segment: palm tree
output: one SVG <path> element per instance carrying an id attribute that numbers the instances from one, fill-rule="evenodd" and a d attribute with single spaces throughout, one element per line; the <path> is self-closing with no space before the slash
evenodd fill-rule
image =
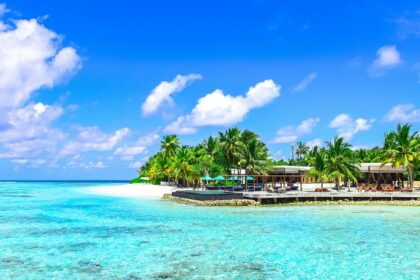
<path id="1" fill-rule="evenodd" d="M 210 136 L 207 140 L 202 143 L 202 145 L 206 152 L 212 159 L 213 161 L 216 158 L 218 150 L 218 143 L 219 145 L 217 138 Z"/>
<path id="2" fill-rule="evenodd" d="M 345 142 L 343 137 L 335 137 L 333 141 L 325 143 L 327 144 L 326 156 L 328 168 L 335 174 L 335 185 L 338 191 L 340 183 L 340 179 L 343 178 L 346 180 L 357 181 L 357 177 L 359 177 L 361 173 L 359 168 L 356 164 L 357 162 L 353 156 L 350 144 Z"/>
<path id="3" fill-rule="evenodd" d="M 268 152 L 267 146 L 256 137 L 249 142 L 244 147 L 241 158 L 239 162 L 240 167 L 244 168 L 248 172 L 251 174 L 266 174 L 269 169 Z"/>
<path id="4" fill-rule="evenodd" d="M 310 177 L 314 177 L 317 181 L 319 181 L 321 185 L 321 189 L 323 192 L 323 183 L 331 178 L 335 175 L 328 167 L 326 160 L 325 155 L 324 155 L 320 153 L 316 153 L 316 155 L 315 155 L 308 160 L 311 166 L 312 167 L 308 173 L 309 178 Z"/>
<path id="5" fill-rule="evenodd" d="M 296 151 L 295 151 L 298 158 L 299 159 L 300 159 L 304 156 L 309 152 L 309 147 L 303 143 L 301 142 L 297 142 L 296 147 Z"/>
<path id="6" fill-rule="evenodd" d="M 219 138 L 221 149 L 226 159 L 227 167 L 228 171 L 234 167 L 237 167 L 238 163 L 238 157 L 240 152 L 243 147 L 243 143 L 242 143 L 240 138 L 241 134 L 240 130 L 237 128 L 231 128 L 227 130 L 226 129 L 225 133 L 219 132 Z"/>
<path id="7" fill-rule="evenodd" d="M 173 134 L 169 134 L 164 136 L 161 142 L 161 149 L 166 157 L 167 158 L 169 158 L 175 156 L 176 153 L 179 148 L 180 143 L 179 138 L 177 135 Z"/>
<path id="8" fill-rule="evenodd" d="M 417 131 L 411 134 L 410 131 L 411 125 L 406 124 L 402 125 L 398 124 L 396 132 L 395 130 L 385 135 L 385 139 L 384 148 L 382 159 L 382 166 L 389 163 L 396 167 L 403 166 L 407 170 L 409 183 L 410 187 L 414 186 L 413 185 L 413 170 L 417 159 L 417 162 L 420 155 L 420 138 Z"/>
<path id="9" fill-rule="evenodd" d="M 163 178 L 164 178 L 167 173 L 169 167 L 166 160 L 164 155 L 162 152 L 158 152 L 150 159 L 148 163 L 145 167 L 148 168 L 145 173 L 147 173 L 145 175 L 149 177 L 153 180 L 159 180 Z"/>
<path id="10" fill-rule="evenodd" d="M 188 188 L 189 186 L 189 173 L 191 172 L 192 168 L 193 152 L 188 146 L 184 145 L 177 151 L 173 162 L 175 179 L 176 178 L 181 178 L 186 182 L 187 186 Z"/>

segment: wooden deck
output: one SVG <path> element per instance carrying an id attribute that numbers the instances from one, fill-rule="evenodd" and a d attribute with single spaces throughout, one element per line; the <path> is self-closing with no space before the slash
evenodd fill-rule
<path id="1" fill-rule="evenodd" d="M 265 192 L 243 192 L 243 197 L 247 199 L 253 199 L 262 203 L 262 204 L 285 203 L 312 201 L 330 201 L 347 200 L 351 201 L 374 200 L 387 200 L 391 201 L 396 200 L 420 200 L 420 192 L 349 192 L 326 192 L 324 193 L 308 192 L 273 193 Z"/>

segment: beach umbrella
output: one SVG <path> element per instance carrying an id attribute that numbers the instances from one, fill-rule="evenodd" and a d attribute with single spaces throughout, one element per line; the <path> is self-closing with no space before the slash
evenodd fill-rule
<path id="1" fill-rule="evenodd" d="M 227 179 L 227 180 L 231 181 L 235 181 L 239 179 L 237 176 L 234 176 Z"/>
<path id="2" fill-rule="evenodd" d="M 205 176 L 201 178 L 201 180 L 206 181 L 211 181 L 214 179 L 209 176 Z"/>
<path id="3" fill-rule="evenodd" d="M 148 177 L 141 177 L 140 180 L 148 181 L 151 179 Z"/>
<path id="4" fill-rule="evenodd" d="M 251 176 L 247 176 L 246 179 L 248 181 L 252 181 L 255 179 Z"/>
<path id="5" fill-rule="evenodd" d="M 221 180 L 225 180 L 225 178 L 223 176 L 219 175 L 216 177 L 212 179 L 217 180 L 219 181 Z"/>

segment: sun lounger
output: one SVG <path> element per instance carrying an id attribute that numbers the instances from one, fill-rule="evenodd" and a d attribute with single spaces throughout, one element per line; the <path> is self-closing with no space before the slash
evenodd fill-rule
<path id="1" fill-rule="evenodd" d="M 256 185 L 255 187 L 253 186 L 248 186 L 248 190 L 249 192 L 256 191 L 261 191 L 263 188 L 263 186 Z"/>
<path id="2" fill-rule="evenodd" d="M 226 190 L 230 192 L 235 191 L 243 191 L 244 189 L 244 187 L 242 186 L 237 186 L 231 187 L 233 186 L 230 186 L 226 187 Z"/>

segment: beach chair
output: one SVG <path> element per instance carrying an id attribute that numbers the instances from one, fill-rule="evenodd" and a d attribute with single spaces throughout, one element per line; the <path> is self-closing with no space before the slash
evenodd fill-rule
<path id="1" fill-rule="evenodd" d="M 357 189 L 360 193 L 363 189 L 364 191 L 364 185 L 362 184 L 358 184 L 357 187 Z"/>
<path id="2" fill-rule="evenodd" d="M 299 186 L 294 185 L 290 187 L 290 190 L 294 191 L 299 190 Z"/>
<path id="3" fill-rule="evenodd" d="M 370 186 L 370 190 L 376 192 L 377 188 L 377 185 L 375 184 Z"/>
<path id="4" fill-rule="evenodd" d="M 244 187 L 242 186 L 235 186 L 233 189 L 233 191 L 243 191 L 244 189 Z"/>
<path id="5" fill-rule="evenodd" d="M 256 185 L 255 187 L 255 191 L 262 191 L 263 190 L 263 186 L 259 185 Z"/>
<path id="6" fill-rule="evenodd" d="M 370 190 L 370 186 L 368 185 L 364 185 L 363 188 L 364 191 L 366 192 Z"/>

